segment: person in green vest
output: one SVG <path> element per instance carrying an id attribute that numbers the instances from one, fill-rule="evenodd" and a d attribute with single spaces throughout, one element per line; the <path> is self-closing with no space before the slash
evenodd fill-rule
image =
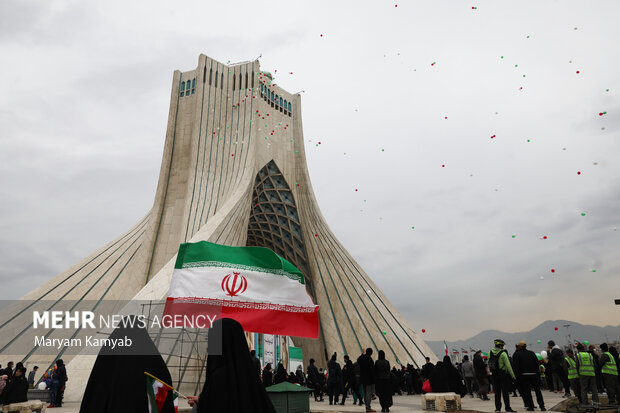
<path id="1" fill-rule="evenodd" d="M 584 345 L 578 342 L 577 346 L 578 352 L 576 356 L 576 361 L 581 390 L 581 397 L 582 403 L 588 403 L 588 391 L 592 391 L 592 400 L 595 404 L 599 402 L 596 380 L 594 358 L 589 352 L 586 352 Z"/>
<path id="2" fill-rule="evenodd" d="M 620 395 L 620 391 L 618 379 L 618 368 L 615 359 L 609 351 L 607 343 L 602 343 L 600 347 L 602 354 L 599 360 L 599 367 L 600 365 L 604 384 L 607 392 L 609 404 L 615 404 L 620 403 L 619 397 Z"/>
<path id="3" fill-rule="evenodd" d="M 570 386 L 575 394 L 578 398 L 580 403 L 583 403 L 582 399 L 579 379 L 579 375 L 577 370 L 577 366 L 574 353 L 572 349 L 568 349 L 566 352 L 566 356 L 564 360 L 564 369 L 565 373 L 568 377 L 570 384 Z"/>
<path id="4" fill-rule="evenodd" d="M 512 382 L 515 381 L 515 377 L 507 352 L 504 348 L 505 342 L 499 338 L 493 341 L 495 346 L 490 352 L 489 363 L 489 368 L 492 374 L 493 387 L 495 391 L 495 412 L 501 412 L 501 400 L 503 395 L 504 404 L 506 412 L 515 412 L 510 406 L 510 393 L 512 386 Z"/>

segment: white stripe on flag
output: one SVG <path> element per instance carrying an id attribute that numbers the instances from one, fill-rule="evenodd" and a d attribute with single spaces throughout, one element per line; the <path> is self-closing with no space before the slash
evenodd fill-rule
<path id="1" fill-rule="evenodd" d="M 308 307 L 315 307 L 304 285 L 297 281 L 284 276 L 264 272 L 217 267 L 199 267 L 195 268 L 174 269 L 168 297 L 204 297 L 214 299 L 263 303 L 267 302 L 277 304 Z M 245 288 L 241 288 L 242 276 L 246 283 Z M 226 275 L 232 276 L 225 281 Z"/>

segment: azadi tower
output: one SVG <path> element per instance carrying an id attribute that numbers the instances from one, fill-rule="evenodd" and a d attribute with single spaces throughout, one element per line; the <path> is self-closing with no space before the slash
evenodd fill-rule
<path id="1" fill-rule="evenodd" d="M 29 294 L 23 300 L 62 302 L 68 300 L 160 300 L 166 297 L 179 244 L 204 240 L 234 246 L 262 246 L 270 248 L 298 267 L 305 275 L 309 292 L 320 308 L 320 334 L 317 340 L 292 338 L 296 345 L 303 347 L 305 362 L 312 356 L 321 366 L 333 352 L 355 358 L 367 347 L 384 350 L 388 360 L 422 366 L 425 356 L 436 357 L 331 232 L 319 209 L 308 174 L 303 137 L 300 94 L 291 94 L 272 83 L 271 74 L 261 71 L 258 61 L 226 65 L 201 54 L 196 69 L 185 72 L 174 71 L 166 136 L 158 185 L 152 209 L 130 230 Z M 59 355 L 69 362 L 68 400 L 75 399 L 87 378 L 95 356 L 69 356 L 62 348 L 54 355 L 42 355 L 35 346 L 14 357 L 15 361 L 38 362 L 42 373 Z M 0 312 L 0 355 L 14 337 L 22 333 L 32 316 L 26 311 L 12 313 L 6 309 Z M 168 359 L 173 380 L 181 382 L 189 394 L 198 389 L 199 375 L 185 374 L 188 364 Z"/>

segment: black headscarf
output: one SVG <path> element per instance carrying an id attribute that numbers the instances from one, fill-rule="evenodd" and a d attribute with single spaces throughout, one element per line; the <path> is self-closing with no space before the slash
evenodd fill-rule
<path id="1" fill-rule="evenodd" d="M 268 387 L 272 385 L 273 383 L 273 374 L 271 371 L 271 364 L 267 363 L 262 373 L 262 378 L 264 387 Z"/>
<path id="2" fill-rule="evenodd" d="M 172 385 L 171 375 L 163 359 L 145 329 L 138 327 L 136 323 L 132 328 L 127 321 L 135 317 L 126 317 L 108 338 L 113 339 L 122 339 L 126 337 L 132 340 L 132 347 L 102 347 L 92 369 L 80 408 L 81 413 L 149 412 L 148 399 L 146 391 L 146 378 L 145 371 L 160 379 L 166 383 Z M 173 394 L 170 390 L 161 412 L 174 413 Z"/>
<path id="3" fill-rule="evenodd" d="M 205 382 L 204 386 L 199 398 L 198 407 L 198 413 L 216 412 L 237 413 L 275 413 L 275 410 L 259 378 L 255 373 L 255 367 L 250 356 L 249 350 L 242 326 L 235 320 L 224 318 L 214 322 L 210 332 Z M 218 334 L 222 334 L 221 351 L 216 351 L 220 344 L 210 338 Z"/>
<path id="4" fill-rule="evenodd" d="M 287 381 L 288 375 L 282 363 L 279 363 L 274 378 L 274 384 L 278 384 Z"/>
<path id="5" fill-rule="evenodd" d="M 449 379 L 446 373 L 446 369 L 444 367 L 444 362 L 438 361 L 430 377 L 430 382 L 432 390 L 435 393 L 450 392 L 448 383 Z"/>
<path id="6" fill-rule="evenodd" d="M 21 375 L 14 374 L 10 381 L 9 381 L 4 389 L 0 398 L 0 403 L 6 404 L 10 404 L 15 403 L 24 402 L 28 400 L 27 395 L 29 385 L 25 376 L 26 370 L 24 367 L 16 367 L 15 372 L 20 371 Z"/>
<path id="7" fill-rule="evenodd" d="M 458 370 L 452 363 L 450 357 L 446 355 L 443 360 L 443 367 L 445 371 L 444 377 L 448 386 L 450 392 L 455 392 L 453 393 L 460 394 L 462 398 L 466 393 L 466 389 L 462 383 L 462 379 Z"/>

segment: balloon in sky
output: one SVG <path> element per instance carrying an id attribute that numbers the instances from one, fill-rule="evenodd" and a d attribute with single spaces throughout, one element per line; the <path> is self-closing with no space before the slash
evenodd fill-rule
<path id="1" fill-rule="evenodd" d="M 588 340 L 584 340 L 584 343 L 582 343 L 586 346 L 590 346 L 588 345 L 590 344 Z"/>
<path id="2" fill-rule="evenodd" d="M 537 342 L 539 345 L 542 341 L 541 340 L 537 340 Z"/>
<path id="3" fill-rule="evenodd" d="M 427 331 L 424 329 L 421 330 L 423 334 L 424 333 Z"/>
<path id="4" fill-rule="evenodd" d="M 557 331 L 558 329 L 558 327 L 554 327 L 554 330 Z"/>

